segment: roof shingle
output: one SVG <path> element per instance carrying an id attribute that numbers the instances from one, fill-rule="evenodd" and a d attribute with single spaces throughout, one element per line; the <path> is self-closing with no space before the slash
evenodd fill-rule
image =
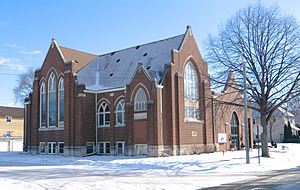
<path id="1" fill-rule="evenodd" d="M 0 106 L 0 117 L 11 116 L 14 118 L 24 118 L 24 108 L 10 107 Z"/>

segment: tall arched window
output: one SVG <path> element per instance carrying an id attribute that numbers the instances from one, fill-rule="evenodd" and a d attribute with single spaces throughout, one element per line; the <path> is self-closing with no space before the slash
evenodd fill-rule
<path id="1" fill-rule="evenodd" d="M 54 73 L 51 73 L 48 82 L 48 126 L 50 127 L 54 127 L 56 124 L 56 116 L 57 118 L 56 109 L 56 77 Z"/>
<path id="2" fill-rule="evenodd" d="M 119 101 L 119 102 L 116 107 L 116 125 L 119 126 L 124 126 L 125 124 L 125 102 L 126 101 L 123 100 Z"/>
<path id="3" fill-rule="evenodd" d="M 188 63 L 185 68 L 184 73 L 184 87 L 185 107 L 185 118 L 187 119 L 198 120 L 200 119 L 199 108 L 199 99 L 198 90 L 199 92 L 198 83 L 198 76 L 194 66 L 192 63 Z"/>
<path id="4" fill-rule="evenodd" d="M 135 111 L 146 111 L 147 109 L 147 97 L 145 91 L 141 88 L 139 88 L 136 94 L 134 102 L 134 107 Z"/>
<path id="5" fill-rule="evenodd" d="M 58 95 L 58 121 L 59 127 L 63 127 L 64 125 L 64 80 L 62 77 L 59 82 Z"/>
<path id="6" fill-rule="evenodd" d="M 98 107 L 97 112 L 97 126 L 100 127 L 108 127 L 110 123 L 110 112 L 109 107 L 107 103 L 104 102 Z"/>
<path id="7" fill-rule="evenodd" d="M 231 123 L 230 121 L 231 127 L 231 143 L 237 148 L 239 148 L 239 129 L 238 125 L 239 126 L 237 114 L 234 111 L 231 118 Z"/>
<path id="8" fill-rule="evenodd" d="M 45 84 L 43 81 L 40 87 L 40 127 L 46 127 L 46 97 Z"/>

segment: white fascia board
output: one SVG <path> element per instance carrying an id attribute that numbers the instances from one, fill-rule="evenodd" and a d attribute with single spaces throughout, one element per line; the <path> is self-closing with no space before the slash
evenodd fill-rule
<path id="1" fill-rule="evenodd" d="M 126 87 L 121 87 L 119 88 L 110 89 L 102 90 L 84 90 L 84 93 L 101 94 L 102 93 L 113 92 L 117 91 L 126 90 Z"/>

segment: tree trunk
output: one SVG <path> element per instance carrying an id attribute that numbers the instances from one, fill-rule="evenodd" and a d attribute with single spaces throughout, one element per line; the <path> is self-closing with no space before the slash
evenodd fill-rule
<path id="1" fill-rule="evenodd" d="M 263 130 L 261 138 L 262 142 L 262 157 L 270 157 L 268 148 L 267 139 L 267 130 L 268 132 L 267 123 L 267 119 L 266 114 L 261 113 L 261 123 Z"/>

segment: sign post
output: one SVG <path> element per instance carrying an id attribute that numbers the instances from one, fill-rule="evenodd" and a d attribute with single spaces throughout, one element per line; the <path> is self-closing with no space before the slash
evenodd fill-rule
<path id="1" fill-rule="evenodd" d="M 259 125 L 257 125 L 257 139 L 258 147 L 257 145 L 258 149 L 258 164 L 260 164 L 260 151 L 259 138 Z"/>

